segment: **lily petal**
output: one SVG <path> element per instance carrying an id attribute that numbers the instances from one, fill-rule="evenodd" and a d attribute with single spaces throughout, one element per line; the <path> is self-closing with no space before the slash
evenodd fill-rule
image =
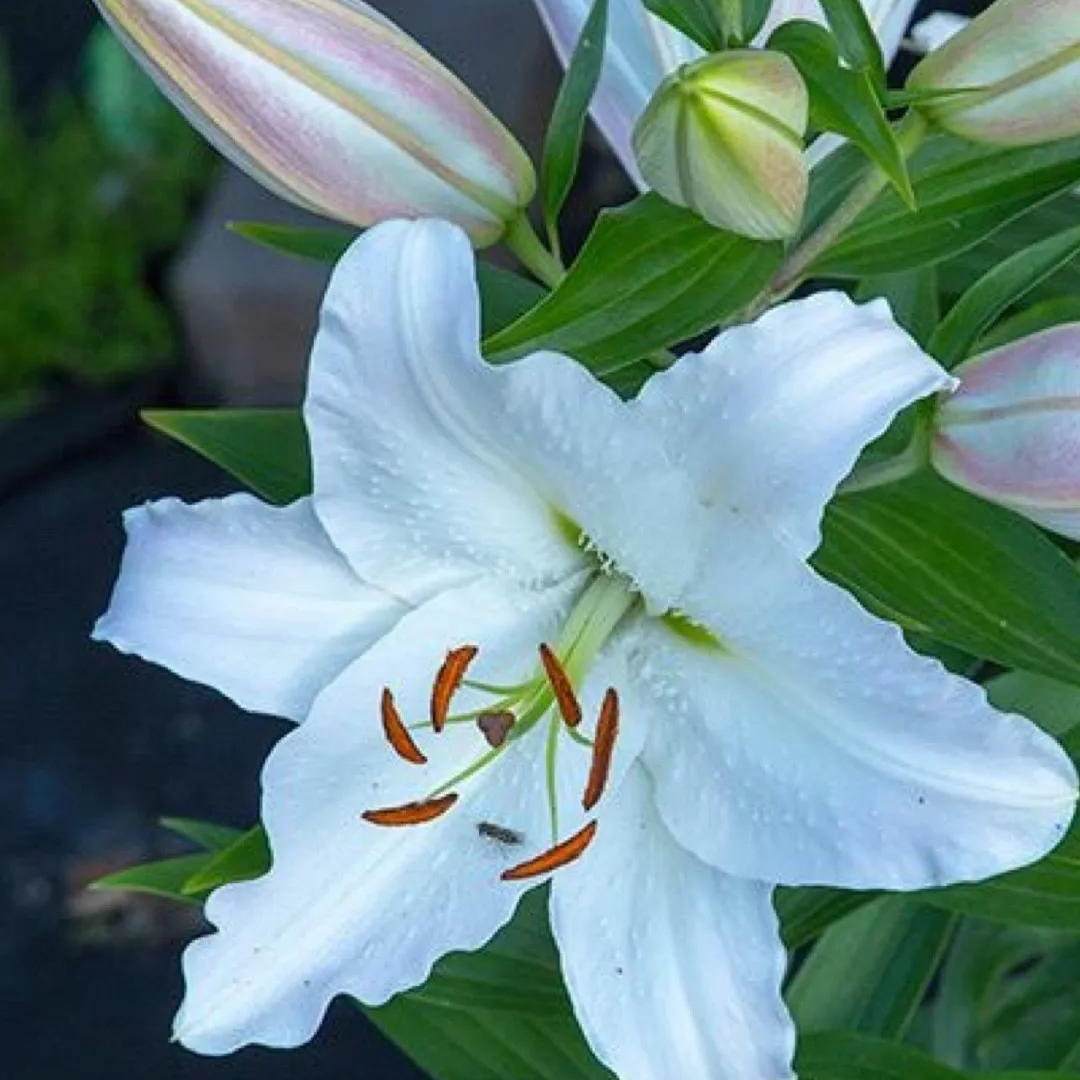
<path id="1" fill-rule="evenodd" d="M 771 904 L 771 885 L 730 877 L 697 859 L 678 844 L 657 816 L 646 772 L 638 765 L 616 792 L 586 858 L 558 873 L 552 881 L 551 914 L 565 979 L 579 1022 L 595 1054 L 622 1080 L 669 1080 L 670 1076 L 719 1080 L 789 1080 L 795 1032 L 779 992 L 787 961 Z"/>
<path id="2" fill-rule="evenodd" d="M 781 535 L 799 555 L 809 555 L 820 543 L 820 522 L 824 507 L 867 443 L 882 433 L 901 409 L 936 390 L 954 385 L 951 379 L 895 322 L 884 300 L 858 306 L 841 293 L 831 291 L 777 307 L 752 324 L 722 332 L 701 355 L 684 357 L 676 366 L 650 380 L 637 403 L 656 426 L 673 460 L 691 474 L 704 505 L 735 509 Z"/>
<path id="3" fill-rule="evenodd" d="M 821 579 L 781 545 L 731 516 L 710 562 L 687 597 L 685 612 L 700 626 L 708 626 L 717 644 L 705 644 L 703 633 L 678 635 L 658 622 L 640 676 L 659 713 L 651 725 L 645 760 L 656 778 L 658 803 L 667 826 L 696 854 L 729 873 L 785 884 L 832 884 L 858 888 L 915 889 L 989 877 L 1035 861 L 1060 842 L 1073 815 L 1077 791 L 1076 770 L 1060 747 L 1028 720 L 992 709 L 981 687 L 948 673 L 941 664 L 910 651 L 897 627 L 868 614 L 847 592 Z"/>
<path id="4" fill-rule="evenodd" d="M 316 511 L 333 539 L 362 576 L 413 602 L 491 572 L 529 586 L 557 582 L 583 564 L 578 531 L 631 575 L 647 574 L 659 605 L 671 597 L 690 572 L 695 540 L 695 497 L 687 480 L 670 463 L 647 423 L 579 365 L 554 353 L 540 353 L 501 368 L 485 364 L 479 353 L 478 302 L 472 253 L 464 233 L 443 222 L 385 223 L 359 240 L 339 265 L 329 291 L 313 359 L 306 415 L 313 453 Z M 656 558 L 677 546 L 691 553 L 685 561 Z"/>
<path id="5" fill-rule="evenodd" d="M 474 666 L 478 678 L 518 679 L 528 676 L 534 667 L 536 642 L 553 633 L 580 583 L 528 595 L 489 581 L 446 593 L 411 614 L 320 696 L 307 723 L 279 743 L 265 768 L 263 815 L 274 856 L 273 869 L 260 880 L 220 888 L 208 901 L 207 916 L 219 931 L 192 944 L 185 954 L 187 996 L 176 1023 L 177 1038 L 191 1050 L 222 1055 L 250 1042 L 283 1048 L 307 1041 L 314 1033 L 331 998 L 345 993 L 373 1006 L 426 979 L 434 962 L 448 951 L 477 949 L 509 919 L 525 887 L 499 881 L 500 872 L 521 859 L 521 851 L 545 846 L 549 836 L 544 790 L 542 726 L 508 743 L 496 762 L 454 788 L 461 798 L 448 813 L 426 824 L 393 829 L 361 821 L 363 811 L 420 800 L 491 750 L 473 723 L 450 724 L 439 736 L 417 732 L 430 763 L 420 766 L 401 760 L 385 742 L 378 716 L 382 688 L 391 686 L 405 722 L 426 716 L 430 681 L 449 646 L 468 641 L 481 649 Z M 529 847 L 505 845 L 479 832 L 484 821 L 515 831 Z M 464 711 L 479 706 L 479 695 L 465 687 L 455 701 Z"/>
<path id="6" fill-rule="evenodd" d="M 171 498 L 126 512 L 128 542 L 110 606 L 95 627 L 93 638 L 167 667 L 183 677 L 211 685 L 248 710 L 302 721 L 316 696 L 361 652 L 388 630 L 408 609 L 402 603 L 359 579 L 329 541 L 306 498 L 286 508 L 272 507 L 244 494 L 188 505 Z"/>

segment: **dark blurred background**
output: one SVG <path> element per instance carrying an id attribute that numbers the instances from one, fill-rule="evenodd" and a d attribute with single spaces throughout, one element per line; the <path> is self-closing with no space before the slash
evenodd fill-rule
<path id="1" fill-rule="evenodd" d="M 270 719 L 247 716 L 211 692 L 89 642 L 88 629 L 107 601 L 122 546 L 120 515 L 124 507 L 169 493 L 191 500 L 224 493 L 235 486 L 212 466 L 139 424 L 141 406 L 297 404 L 325 270 L 251 246 L 223 228 L 228 219 L 298 222 L 305 219 L 217 161 L 142 81 L 98 25 L 90 0 L 3 0 L 0 12 L 0 571 L 6 641 L 0 658 L 0 1033 L 6 1078 L 92 1080 L 145 1076 L 168 1080 L 358 1077 L 405 1080 L 419 1075 L 351 1008 L 339 1002 L 314 1045 L 286 1054 L 249 1050 L 225 1060 L 200 1059 L 168 1043 L 171 1016 L 182 994 L 178 952 L 199 927 L 198 912 L 146 898 L 86 892 L 87 883 L 114 869 L 185 850 L 156 824 L 162 816 L 190 816 L 244 827 L 256 820 L 258 768 L 284 726 Z M 535 152 L 558 76 L 528 0 L 388 0 L 379 5 L 458 71 Z M 630 195 L 621 174 L 592 132 L 567 228 L 571 248 L 583 236 L 595 207 Z"/>

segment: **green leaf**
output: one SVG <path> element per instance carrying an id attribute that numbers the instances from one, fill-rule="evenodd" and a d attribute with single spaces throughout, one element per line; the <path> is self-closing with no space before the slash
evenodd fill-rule
<path id="1" fill-rule="evenodd" d="M 1080 833 L 1075 826 L 1058 849 L 1036 864 L 977 885 L 965 885 L 927 891 L 919 894 L 926 902 L 944 909 L 1001 923 L 1027 925 L 1080 932 Z"/>
<path id="2" fill-rule="evenodd" d="M 977 1050 L 986 1013 L 999 993 L 1002 981 L 1020 965 L 1030 963 L 1041 955 L 1048 936 L 1047 932 L 1024 927 L 1006 927 L 965 918 L 961 924 L 943 967 L 930 1009 L 927 1047 L 940 1059 L 957 1068 L 973 1067 L 980 1063 Z"/>
<path id="3" fill-rule="evenodd" d="M 923 348 L 927 345 L 940 320 L 940 298 L 936 267 L 929 266 L 918 269 L 865 278 L 859 284 L 855 294 L 859 302 L 878 297 L 886 298 L 895 319 Z"/>
<path id="4" fill-rule="evenodd" d="M 878 92 L 883 93 L 886 87 L 886 68 L 880 44 L 861 0 L 820 0 L 821 6 L 839 45 L 840 54 L 851 68 L 869 73 Z"/>
<path id="5" fill-rule="evenodd" d="M 268 501 L 283 505 L 311 492 L 311 464 L 306 432 L 299 410 L 149 410 L 141 415 L 148 424 L 191 448 L 221 467 Z"/>
<path id="6" fill-rule="evenodd" d="M 355 230 L 290 226 L 247 221 L 234 221 L 227 224 L 229 230 L 250 241 L 278 252 L 320 262 L 335 263 L 341 258 L 361 233 Z"/>
<path id="7" fill-rule="evenodd" d="M 366 1010 L 375 1023 L 435 1080 L 615 1080 L 591 1055 L 578 1028 L 559 973 L 558 961 L 547 923 L 546 889 L 537 889 L 524 897 L 513 920 L 479 953 L 451 955 L 440 961 L 427 985 L 399 996 L 382 1008 Z"/>
<path id="8" fill-rule="evenodd" d="M 857 70 L 842 65 L 836 39 L 824 27 L 802 20 L 795 20 L 781 25 L 770 38 L 769 47 L 785 53 L 793 60 L 807 84 L 810 94 L 812 128 L 836 132 L 853 141 L 885 174 L 908 207 L 915 208 L 915 196 L 909 176 L 906 158 L 896 134 L 883 109 L 871 71 L 866 69 Z M 854 6 L 861 12 L 861 5 L 855 0 Z"/>
<path id="9" fill-rule="evenodd" d="M 976 245 L 943 262 L 939 268 L 943 292 L 954 296 L 964 292 L 977 279 L 1012 254 L 1041 240 L 1060 233 L 1074 226 L 1080 213 L 1080 200 L 1071 189 L 1004 225 Z M 1074 262 L 1065 266 L 1030 294 L 1031 301 L 1040 301 L 1068 295 L 1080 295 L 1080 263 Z"/>
<path id="10" fill-rule="evenodd" d="M 819 887 L 779 888 L 774 895 L 774 905 L 781 923 L 781 932 L 786 948 L 795 949 L 807 944 L 821 934 L 834 923 L 872 901 L 877 894 Z"/>
<path id="11" fill-rule="evenodd" d="M 184 884 L 183 891 L 188 895 L 206 893 L 222 885 L 238 881 L 250 880 L 262 876 L 270 868 L 270 854 L 266 833 L 262 826 L 258 825 L 242 835 L 228 847 L 213 854 Z"/>
<path id="12" fill-rule="evenodd" d="M 941 322 L 931 340 L 929 351 L 948 368 L 969 356 L 975 343 L 1000 314 L 1065 265 L 1071 262 L 1080 251 L 1080 225 L 1058 235 L 1043 240 L 1013 255 L 989 271 L 965 292 Z"/>
<path id="13" fill-rule="evenodd" d="M 160 824 L 170 831 L 198 845 L 206 851 L 215 852 L 230 846 L 243 835 L 242 831 L 231 827 L 185 818 L 168 817 L 160 819 Z"/>
<path id="14" fill-rule="evenodd" d="M 530 280 L 479 258 L 476 264 L 477 281 L 481 297 L 482 334 L 486 336 L 500 330 L 537 304 L 547 291 Z M 327 263 L 336 263 L 357 237 L 358 233 L 337 229 L 285 226 L 248 222 L 230 223 L 230 229 L 247 239 L 281 253 Z"/>
<path id="15" fill-rule="evenodd" d="M 1002 320 L 980 339 L 976 351 L 980 353 L 989 351 L 1052 327 L 1080 321 L 1080 294 L 1073 296 L 1065 296 L 1043 300 Z"/>
<path id="16" fill-rule="evenodd" d="M 823 256 L 811 270 L 817 276 L 859 277 L 914 268 L 949 258 L 979 243 L 1014 219 L 1080 182 L 1080 138 L 1035 147 L 1003 148 L 977 146 L 948 136 L 935 136 L 927 140 L 909 164 L 918 210 L 913 214 L 895 192 L 885 192 Z M 813 171 L 808 229 L 838 204 L 859 179 L 858 152 L 842 147 Z"/>
<path id="17" fill-rule="evenodd" d="M 898 1039 L 905 1034 L 941 961 L 953 933 L 954 917 L 894 895 L 872 901 L 833 925 L 823 935 L 799 969 L 788 990 L 787 999 L 800 1031 L 851 1030 L 865 1034 Z"/>
<path id="18" fill-rule="evenodd" d="M 1080 1034 L 1080 982 L 1076 977 L 1080 956 L 1080 944 L 1073 938 L 1059 941 L 1056 948 L 1048 942 L 1043 954 L 1020 970 L 1015 969 L 997 986 L 998 994 L 983 1007 L 987 1010 L 980 1032 L 977 1052 L 980 1063 L 997 1068 L 1042 1068 L 1048 1070 L 1078 1065 L 1075 1055 Z"/>
<path id="19" fill-rule="evenodd" d="M 745 306 L 771 278 L 781 259 L 781 245 L 755 242 L 713 228 L 691 212 L 673 206 L 652 193 L 614 211 L 605 211 L 563 282 L 533 310 L 486 342 L 486 353 L 495 360 L 508 360 L 545 347 L 570 353 L 598 375 L 606 376 L 656 351 L 685 340 L 718 324 Z"/>
<path id="20" fill-rule="evenodd" d="M 99 890 L 130 891 L 188 903 L 198 903 L 200 897 L 185 891 L 185 886 L 191 877 L 201 872 L 213 856 L 203 853 L 182 856 L 141 865 L 111 874 L 95 882 L 91 888 Z"/>
<path id="21" fill-rule="evenodd" d="M 898 1043 L 855 1034 L 830 1032 L 810 1034 L 801 1040 L 796 1060 L 796 1066 L 800 1080 L 960 1080 L 961 1074 L 935 1061 L 913 1047 Z"/>
<path id="22" fill-rule="evenodd" d="M 1033 720 L 1048 733 L 1068 744 L 1070 735 L 1080 730 L 1080 688 L 1054 679 L 1024 671 L 1013 671 L 994 677 L 985 684 L 990 703 L 1001 710 L 1020 713 Z M 1072 757 L 1080 760 L 1080 746 Z"/>
<path id="23" fill-rule="evenodd" d="M 729 32 L 734 29 L 734 20 L 738 19 L 741 0 L 645 0 L 645 7 L 682 32 L 692 41 L 697 42 L 706 53 L 718 52 L 727 45 Z"/>
<path id="24" fill-rule="evenodd" d="M 823 544 L 813 561 L 823 574 L 852 591 L 868 608 L 908 629 L 926 634 L 973 655 L 1080 684 L 1080 574 L 1058 548 L 1026 521 L 928 475 L 834 500 L 825 515 Z"/>
<path id="25" fill-rule="evenodd" d="M 553 249 L 559 249 L 557 222 L 577 172 L 586 118 L 599 78 L 604 58 L 608 21 L 608 0 L 594 0 L 572 55 L 556 100 L 545 140 L 540 172 L 545 223 Z"/>

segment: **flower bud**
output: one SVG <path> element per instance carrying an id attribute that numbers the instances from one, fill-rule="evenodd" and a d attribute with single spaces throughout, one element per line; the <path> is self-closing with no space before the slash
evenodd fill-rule
<path id="1" fill-rule="evenodd" d="M 1022 145 L 1053 141 L 1080 134 L 1080 4 L 1075 0 L 999 0 L 919 64 L 909 80 L 909 88 L 920 91 L 950 91 L 919 105 L 921 110 L 948 132 L 980 142 L 1007 145 Z"/>
<path id="2" fill-rule="evenodd" d="M 1047 330 L 967 361 L 954 372 L 961 382 L 958 390 L 939 404 L 935 419 L 931 450 L 933 465 L 944 478 L 989 500 L 1005 506 L 1058 533 L 1080 540 L 1080 322 Z"/>
<path id="3" fill-rule="evenodd" d="M 773 239 L 793 236 L 801 221 L 809 181 L 803 141 L 808 119 L 808 93 L 800 74 L 786 55 L 767 51 L 735 50 L 712 55 L 680 68 L 660 86 L 634 132 L 635 155 L 646 183 L 673 203 L 690 208 L 712 224 L 752 238 Z"/>
<path id="4" fill-rule="evenodd" d="M 409 37 L 361 0 L 96 0 L 103 13 L 130 50 L 191 122 L 227 157 L 280 196 L 323 215 L 362 227 L 394 217 L 440 216 L 463 227 L 478 246 L 495 242 L 535 192 L 532 164 L 512 136 L 460 82 Z"/>

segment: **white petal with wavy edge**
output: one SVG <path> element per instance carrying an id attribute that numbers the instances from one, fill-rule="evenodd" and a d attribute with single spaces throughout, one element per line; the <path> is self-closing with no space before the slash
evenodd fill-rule
<path id="1" fill-rule="evenodd" d="M 655 424 L 673 461 L 690 472 L 705 505 L 732 509 L 756 519 L 783 537 L 799 555 L 809 555 L 820 543 L 820 521 L 825 506 L 868 442 L 883 432 L 901 409 L 922 397 L 953 384 L 953 380 L 896 325 L 884 300 L 860 306 L 832 291 L 778 306 L 754 323 L 722 332 L 702 354 L 684 357 L 677 366 L 650 379 L 636 404 Z"/>
<path id="2" fill-rule="evenodd" d="M 508 920 L 524 887 L 499 881 L 500 872 L 521 859 L 523 850 L 543 850 L 550 841 L 545 793 L 543 724 L 507 747 L 496 762 L 456 788 L 461 799 L 445 816 L 427 824 L 392 829 L 361 821 L 362 812 L 421 799 L 490 750 L 474 723 L 450 723 L 439 737 L 424 728 L 414 734 L 429 763 L 420 767 L 397 758 L 382 735 L 378 706 L 384 686 L 391 688 L 406 724 L 427 718 L 431 680 L 449 648 L 469 643 L 481 649 L 469 676 L 510 682 L 531 676 L 536 664 L 536 645 L 554 633 L 581 583 L 575 580 L 541 593 L 528 594 L 488 581 L 445 593 L 408 616 L 320 696 L 307 723 L 279 743 L 265 768 L 263 814 L 274 857 L 272 871 L 257 881 L 223 887 L 210 898 L 206 914 L 219 932 L 195 942 L 185 953 L 186 998 L 176 1022 L 177 1038 L 191 1050 L 222 1055 L 250 1042 L 281 1047 L 298 1045 L 312 1037 L 331 998 L 345 993 L 373 1006 L 426 979 L 434 962 L 449 951 L 477 949 Z M 506 846 L 478 832 L 484 821 L 520 832 L 523 846 Z M 455 712 L 478 707 L 486 700 L 465 687 L 453 704 Z"/>
<path id="3" fill-rule="evenodd" d="M 387 594 L 359 580 L 325 534 L 306 499 L 285 508 L 272 507 L 246 494 L 188 505 L 172 498 L 127 511 L 124 519 L 129 539 L 109 608 L 95 626 L 94 638 L 169 668 L 181 676 L 213 686 L 249 710 L 302 721 L 316 696 L 354 659 L 392 626 L 409 608 Z"/>
<path id="4" fill-rule="evenodd" d="M 560 871 L 552 881 L 551 915 L 566 982 L 579 1021 L 594 1052 L 622 1080 L 668 1080 L 672 1077 L 718 1080 L 791 1080 L 795 1032 L 779 992 L 786 965 L 768 885 L 731 877 L 700 861 L 679 845 L 657 817 L 646 772 L 638 765 L 612 796 L 590 851 L 577 863 Z"/>
<path id="5" fill-rule="evenodd" d="M 582 564 L 582 553 L 568 535 L 568 518 L 663 607 L 685 580 L 704 529 L 689 482 L 672 467 L 648 423 L 574 361 L 544 352 L 495 368 L 479 357 L 478 303 L 473 256 L 463 232 L 439 221 L 387 223 L 361 238 L 339 264 L 328 295 L 315 348 L 305 413 L 312 445 L 316 511 L 334 541 L 364 578 L 412 601 L 490 572 L 531 586 L 557 580 Z M 686 562 L 663 558 L 675 545 L 689 553 Z"/>
<path id="6" fill-rule="evenodd" d="M 644 187 L 632 145 L 633 129 L 660 83 L 680 65 L 701 57 L 704 51 L 682 33 L 647 11 L 642 0 L 610 0 L 608 40 L 602 73 L 590 112 L 629 176 L 640 189 Z M 561 61 L 567 64 L 591 7 L 591 0 L 534 0 Z M 896 54 L 918 0 L 864 0 L 864 5 L 888 59 Z M 757 43 L 761 44 L 781 22 L 799 18 L 823 22 L 825 17 L 817 0 L 776 0 Z"/>
<path id="7" fill-rule="evenodd" d="M 858 888 L 915 889 L 989 877 L 1033 862 L 1062 839 L 1076 807 L 1076 770 L 1061 748 L 1030 721 L 991 708 L 981 687 L 947 672 L 939 662 L 913 653 L 897 627 L 868 614 L 847 592 L 823 580 L 778 542 L 734 516 L 718 525 L 716 547 L 684 601 L 688 616 L 717 636 L 715 647 L 659 624 L 637 670 L 657 709 L 644 759 L 656 778 L 658 803 L 668 828 L 696 854 L 729 873 L 785 884 L 830 884 Z"/>

